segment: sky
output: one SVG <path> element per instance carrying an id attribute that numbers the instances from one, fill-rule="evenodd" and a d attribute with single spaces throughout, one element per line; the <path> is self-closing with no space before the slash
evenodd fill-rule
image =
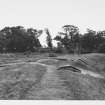
<path id="1" fill-rule="evenodd" d="M 104 30 L 105 28 L 105 0 L 0 0 L 0 29 L 4 28 L 6 26 L 16 26 L 20 25 L 26 27 L 24 28 L 29 28 L 31 27 L 39 29 L 49 28 L 50 31 L 53 37 L 58 34 L 57 33 L 57 32 L 62 31 L 62 26 L 67 25 L 65 24 L 75 25 L 78 27 L 79 27 L 81 33 L 84 33 L 88 27 L 89 28 L 97 31 L 100 30 Z M 43 34 L 40 38 L 41 43 L 45 43 L 45 34 Z"/>

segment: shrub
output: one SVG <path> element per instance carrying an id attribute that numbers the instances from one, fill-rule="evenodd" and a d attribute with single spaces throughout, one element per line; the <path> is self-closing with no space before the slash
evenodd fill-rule
<path id="1" fill-rule="evenodd" d="M 49 57 L 56 57 L 58 56 L 54 53 L 49 53 Z"/>
<path id="2" fill-rule="evenodd" d="M 101 43 L 103 44 L 100 44 L 97 50 L 99 53 L 105 53 L 105 43 Z"/>

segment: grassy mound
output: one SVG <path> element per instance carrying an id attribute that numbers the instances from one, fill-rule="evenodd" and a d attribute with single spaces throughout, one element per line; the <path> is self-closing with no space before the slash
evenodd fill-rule
<path id="1" fill-rule="evenodd" d="M 103 74 L 105 77 L 105 55 L 103 54 L 87 54 L 89 55 L 84 55 L 72 63 L 73 66 L 82 68 L 88 70 L 99 73 Z"/>

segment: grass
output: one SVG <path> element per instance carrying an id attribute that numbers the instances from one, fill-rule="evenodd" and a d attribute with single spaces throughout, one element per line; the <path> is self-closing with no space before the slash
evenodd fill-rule
<path id="1" fill-rule="evenodd" d="M 73 70 L 66 70 L 60 69 L 62 70 L 56 70 L 61 66 L 65 65 L 64 66 L 69 64 L 75 67 L 80 67 L 80 68 L 89 70 L 93 72 L 98 73 L 104 76 L 105 76 L 105 55 L 103 54 L 87 54 L 79 56 L 67 55 L 57 55 L 58 57 L 51 58 L 47 56 L 49 54 L 41 55 L 35 55 L 33 54 L 28 57 L 22 54 L 6 54 L 2 55 L 1 53 L 0 58 L 0 65 L 8 64 L 12 63 L 21 62 L 26 62 L 23 64 L 19 64 L 13 65 L 15 64 L 9 65 L 10 66 L 6 65 L 4 67 L 0 67 L 0 99 L 5 100 L 36 100 L 86 100 L 95 100 L 99 99 L 100 100 L 104 100 L 105 98 L 105 79 L 103 78 L 96 78 L 92 76 L 88 75 L 84 75 L 80 73 L 76 72 L 73 72 Z M 34 63 L 30 64 L 30 62 L 36 62 L 40 59 L 44 59 L 38 63 L 40 63 L 40 64 L 36 64 Z M 80 60 L 77 59 L 81 59 L 85 62 L 84 63 Z M 40 65 L 44 64 L 47 66 Z"/>

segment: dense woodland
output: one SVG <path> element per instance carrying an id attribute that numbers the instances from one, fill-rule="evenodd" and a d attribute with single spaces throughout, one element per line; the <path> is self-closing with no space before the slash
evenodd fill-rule
<path id="1" fill-rule="evenodd" d="M 52 36 L 54 36 L 50 34 L 49 29 L 41 30 L 36 29 L 32 28 L 25 29 L 24 27 L 20 26 L 10 27 L 6 27 L 0 30 L 0 52 L 3 53 L 9 53 L 26 52 L 37 52 L 42 53 L 46 52 L 63 53 L 74 53 L 78 54 L 85 53 L 90 53 L 94 52 L 105 53 L 105 31 L 97 31 L 99 32 L 89 29 L 87 29 L 87 32 L 83 34 L 82 35 L 79 31 L 79 28 L 73 25 L 66 25 L 62 27 L 63 31 L 64 32 L 58 32 L 58 33 L 55 38 L 52 39 Z M 39 40 L 39 38 L 43 33 L 44 31 L 47 35 L 46 39 L 47 47 L 43 47 L 41 44 Z M 58 41 L 57 42 L 57 47 L 54 46 L 52 42 L 54 40 Z"/>

